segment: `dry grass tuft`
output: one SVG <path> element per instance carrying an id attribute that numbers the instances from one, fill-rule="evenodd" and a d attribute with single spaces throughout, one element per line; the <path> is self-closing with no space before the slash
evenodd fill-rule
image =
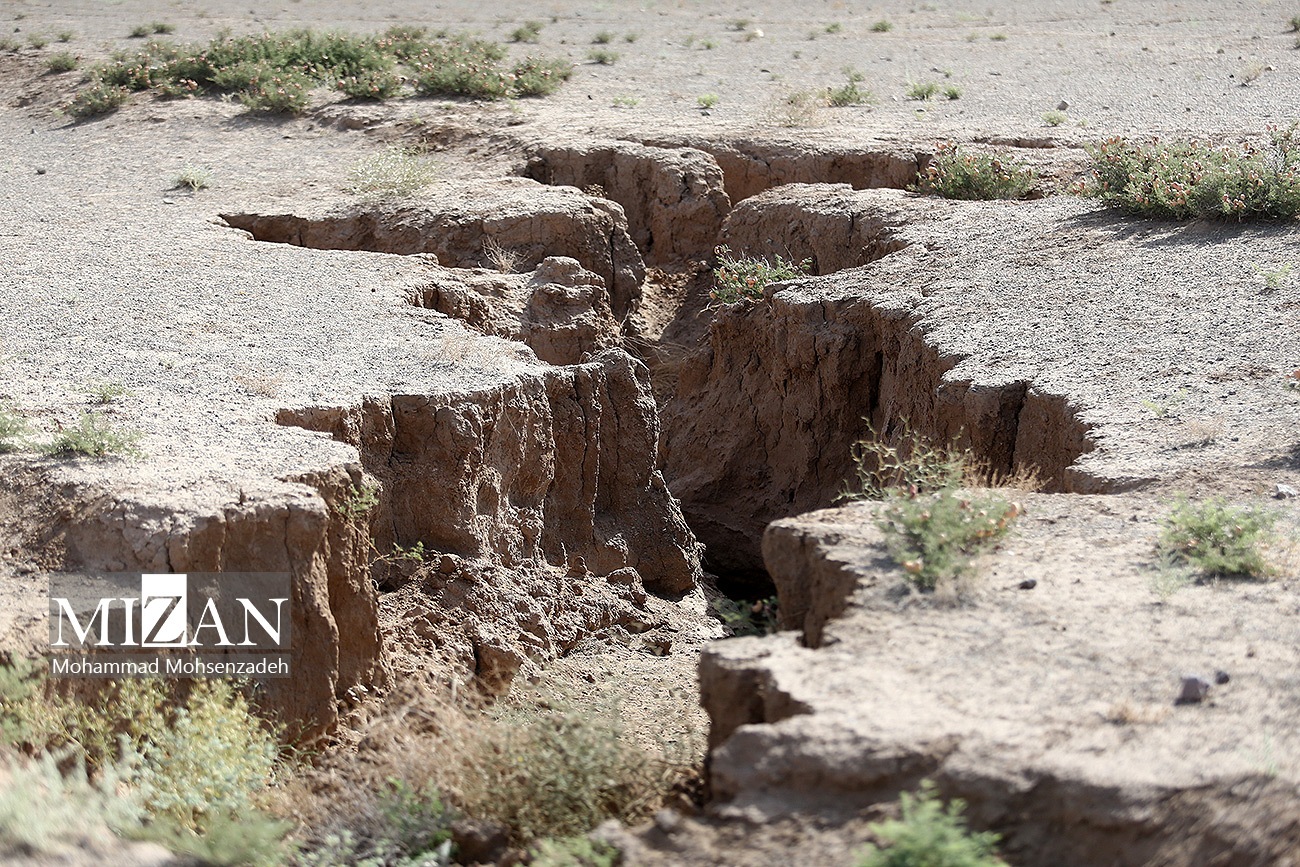
<path id="1" fill-rule="evenodd" d="M 333 755 L 282 790 L 277 809 L 312 829 L 308 848 L 323 846 L 328 839 L 375 840 L 384 811 L 380 796 L 390 790 L 438 793 L 455 813 L 503 826 L 515 843 L 584 834 L 609 817 L 631 822 L 652 814 L 689 771 L 688 762 L 666 747 L 656 753 L 639 746 L 625 734 L 617 705 L 580 706 L 567 696 L 508 697 L 494 704 L 438 687 L 410 682 L 399 685 L 379 713 L 362 728 L 357 751 Z"/>

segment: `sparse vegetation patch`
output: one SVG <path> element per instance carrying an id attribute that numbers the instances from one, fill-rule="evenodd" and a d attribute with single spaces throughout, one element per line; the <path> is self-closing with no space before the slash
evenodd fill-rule
<path id="1" fill-rule="evenodd" d="M 768 285 L 804 276 L 809 273 L 812 264 L 808 261 L 796 263 L 775 254 L 771 259 L 765 257 L 735 257 L 728 248 L 724 246 L 716 249 L 719 264 L 714 272 L 715 285 L 710 294 L 711 299 L 722 304 L 733 304 L 747 300 L 752 301 L 761 300 Z"/>
<path id="2" fill-rule="evenodd" d="M 1012 199 L 1023 198 L 1031 189 L 1036 177 L 1033 171 L 1015 160 L 990 154 L 965 152 L 952 143 L 940 147 L 925 170 L 920 174 L 916 190 L 952 199 L 975 200 Z"/>
<path id="3" fill-rule="evenodd" d="M 999 836 L 993 833 L 976 833 L 969 831 L 963 815 L 965 803 L 956 798 L 945 807 L 932 783 L 926 781 L 916 794 L 902 793 L 900 800 L 901 819 L 871 825 L 871 831 L 886 847 L 870 849 L 858 863 L 858 867 L 1005 867 L 1005 863 L 995 856 Z"/>
<path id="4" fill-rule="evenodd" d="M 115 456 L 138 456 L 140 436 L 138 432 L 115 427 L 96 412 L 86 412 L 80 418 L 77 424 L 63 429 L 45 449 L 47 454 L 58 457 L 76 457 L 81 456 L 102 459 Z"/>
<path id="5" fill-rule="evenodd" d="M 427 96 L 462 96 L 491 99 L 549 94 L 571 74 L 571 64 L 561 59 L 526 58 L 513 65 L 505 64 L 506 52 L 502 45 L 466 36 L 430 35 L 422 28 L 396 27 L 377 37 L 303 30 L 236 37 L 223 36 L 200 48 L 152 39 L 136 52 L 119 52 L 93 73 L 91 85 L 76 98 L 69 110 L 80 118 L 113 109 L 125 98 L 123 91 L 154 91 L 166 97 L 232 93 L 254 110 L 294 113 L 306 109 L 312 88 L 329 85 L 354 98 L 387 99 L 400 94 L 408 77 L 417 94 Z"/>
<path id="6" fill-rule="evenodd" d="M 1244 220 L 1249 219 L 1290 220 L 1300 215 L 1300 143 L 1295 127 L 1273 131 L 1267 143 L 1244 142 L 1214 145 L 1196 140 L 1137 142 L 1115 137 L 1088 149 L 1092 160 L 1092 177 L 1077 188 L 1080 193 L 1097 198 L 1108 206 L 1143 216 L 1183 220 L 1201 218 Z"/>
<path id="7" fill-rule="evenodd" d="M 1272 529 L 1276 521 L 1276 516 L 1259 508 L 1233 505 L 1221 499 L 1211 499 L 1197 504 L 1185 500 L 1176 504 L 1166 521 L 1158 543 L 1158 551 L 1171 562 L 1189 566 L 1209 577 L 1240 578 L 1264 578 L 1271 572 L 1264 552 L 1273 541 Z"/>

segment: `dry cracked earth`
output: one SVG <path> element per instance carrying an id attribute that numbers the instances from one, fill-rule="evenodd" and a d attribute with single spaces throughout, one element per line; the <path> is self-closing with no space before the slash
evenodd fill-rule
<path id="1" fill-rule="evenodd" d="M 1265 279 L 1300 261 L 1294 224 L 1171 223 L 1127 217 L 1063 192 L 1086 168 L 1084 145 L 1113 135 L 1241 137 L 1296 120 L 1300 62 L 1286 2 L 878 2 L 412 3 L 3 0 L 0 35 L 73 33 L 69 44 L 0 53 L 0 398 L 30 422 L 38 446 L 91 411 L 140 435 L 138 455 L 102 460 L 45 457 L 29 448 L 0 456 L 0 633 L 11 656 L 40 645 L 50 571 L 286 571 L 294 576 L 296 678 L 274 682 L 265 699 L 307 740 L 345 745 L 349 729 L 402 678 L 427 677 L 499 693 L 552 680 L 591 696 L 620 693 L 630 728 L 701 745 L 707 791 L 643 827 L 602 827 L 629 865 L 853 864 L 875 821 L 925 778 L 968 803 L 971 825 L 1000 833 L 1010 865 L 1300 865 L 1300 556 L 1296 551 L 1300 478 L 1300 394 L 1286 380 L 1300 365 L 1300 278 Z M 575 76 L 552 97 L 498 103 L 408 98 L 367 105 L 321 91 L 297 118 L 253 116 L 232 100 L 131 98 L 117 113 L 79 122 L 64 113 L 81 73 L 48 74 L 47 55 L 66 46 L 89 64 L 125 47 L 133 23 L 166 20 L 181 41 L 306 26 L 375 32 L 398 23 L 467 30 L 498 40 L 528 18 L 545 20 L 536 49 L 576 60 Z M 997 472 L 1036 471 L 1017 531 L 980 562 L 980 580 L 958 606 L 903 593 L 868 504 L 838 505 L 856 441 L 905 421 L 930 439 L 959 442 Z M 1176 499 L 1215 496 L 1273 509 L 1280 531 L 1273 581 L 1172 587 L 1153 546 Z M 1039 169 L 1043 195 L 1019 202 L 954 202 L 907 191 L 944 141 L 1012 153 Z M 711 256 L 717 247 L 810 260 L 812 273 L 734 309 L 709 304 Z M 356 161 L 392 147 L 414 148 L 436 167 L 437 181 L 411 198 L 378 203 L 347 189 Z M 709 599 L 771 595 L 779 596 L 781 632 L 726 641 Z M 792 111 L 788 94 L 843 84 L 846 66 L 859 70 L 875 104 Z M 1183 675 L 1221 675 L 1201 703 L 1175 705 Z M 909 85 L 930 80 L 960 89 L 958 99 L 907 100 Z M 599 32 L 611 31 L 617 63 L 585 60 Z M 207 190 L 171 189 L 178 171 L 210 169 Z M 420 544 L 420 566 L 375 555 Z M 363 521 L 353 517 L 359 491 L 375 499 Z"/>

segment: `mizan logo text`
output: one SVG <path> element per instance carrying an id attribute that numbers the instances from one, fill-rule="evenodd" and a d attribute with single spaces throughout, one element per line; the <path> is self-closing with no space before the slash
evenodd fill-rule
<path id="1" fill-rule="evenodd" d="M 215 598 L 208 597 L 192 626 L 189 619 L 189 582 L 186 574 L 143 574 L 141 578 L 141 590 L 139 598 L 128 596 L 101 598 L 96 608 L 82 620 L 68 598 L 56 598 L 58 622 L 53 647 L 72 647 L 64 633 L 65 624 L 78 646 L 160 648 L 229 647 L 255 647 L 282 644 L 284 607 L 288 597 L 254 600 L 236 596 L 237 608 L 223 616 Z M 110 630 L 110 613 L 120 607 L 120 627 Z M 97 638 L 89 643 L 97 621 Z M 255 629 L 266 639 L 254 640 Z"/>

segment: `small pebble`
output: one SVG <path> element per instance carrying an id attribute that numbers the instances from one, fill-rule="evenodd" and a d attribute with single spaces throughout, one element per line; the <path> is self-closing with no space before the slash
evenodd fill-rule
<path id="1" fill-rule="evenodd" d="M 1037 580 L 1033 578 L 1029 578 L 1020 582 L 1017 586 L 1018 589 L 1025 590 L 1029 590 L 1034 589 L 1037 585 Z"/>
<path id="2" fill-rule="evenodd" d="M 1188 704 L 1199 704 L 1206 698 L 1211 684 L 1203 678 L 1195 675 L 1183 676 L 1181 691 L 1175 703 L 1179 705 Z"/>
<path id="3" fill-rule="evenodd" d="M 1231 676 L 1226 671 L 1218 670 L 1215 675 L 1215 683 L 1219 685 L 1227 684 L 1231 680 Z"/>
<path id="4" fill-rule="evenodd" d="M 1279 499 L 1288 499 L 1300 497 L 1300 491 L 1289 485 L 1280 483 L 1275 485 L 1275 489 L 1274 498 Z"/>
<path id="5" fill-rule="evenodd" d="M 36 174 L 39 175 L 45 175 L 47 171 L 45 168 L 41 167 L 36 169 Z"/>

